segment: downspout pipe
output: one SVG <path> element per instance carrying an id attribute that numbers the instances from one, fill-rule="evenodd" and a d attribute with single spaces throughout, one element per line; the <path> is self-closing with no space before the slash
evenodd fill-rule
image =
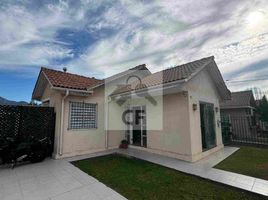
<path id="1" fill-rule="evenodd" d="M 106 115 L 105 124 L 106 129 L 105 132 L 105 148 L 108 149 L 109 147 L 109 143 L 108 145 L 109 141 L 108 133 L 109 127 L 109 106 L 110 100 L 108 96 L 107 101 L 107 107 L 106 107 L 107 109 L 105 115 Z"/>
<path id="2" fill-rule="evenodd" d="M 65 100 L 69 95 L 69 90 L 66 90 L 66 92 L 64 96 L 62 97 L 61 108 L 61 117 L 60 130 L 59 145 L 59 155 L 62 156 L 63 152 L 63 141 L 64 125 L 64 112 L 65 104 Z"/>

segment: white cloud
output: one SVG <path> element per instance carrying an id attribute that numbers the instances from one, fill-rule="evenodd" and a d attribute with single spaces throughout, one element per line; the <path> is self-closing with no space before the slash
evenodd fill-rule
<path id="1" fill-rule="evenodd" d="M 0 69 L 5 64 L 23 64 L 50 65 L 54 59 L 73 58 L 68 64 L 71 70 L 78 73 L 92 73 L 109 75 L 142 63 L 146 63 L 152 71 L 156 71 L 206 56 L 215 55 L 217 63 L 226 77 L 233 73 L 242 76 L 241 72 L 250 64 L 265 58 L 268 52 L 268 7 L 266 0 L 253 1 L 249 0 L 240 1 L 216 0 L 198 1 L 194 0 L 166 1 L 140 1 L 120 0 L 111 2 L 92 0 L 84 0 L 74 6 L 70 1 L 62 1 L 45 5 L 37 11 L 22 6 L 10 4 L 1 10 L 0 17 Z M 74 30 L 87 30 L 90 37 L 95 37 L 97 41 L 89 46 L 81 56 L 74 58 L 74 51 L 56 37 L 58 31 L 63 28 Z M 103 37 L 108 29 L 111 33 L 109 37 Z"/>
<path id="2" fill-rule="evenodd" d="M 32 16 L 25 12 L 23 8 L 18 6 L 15 6 L 11 8 L 10 7 L 5 10 L 5 12 L 1 12 L 0 15 L 0 28 L 1 26 L 0 33 L 1 37 L 0 38 L 0 44 L 1 42 L 0 50 L 4 50 L 16 47 L 18 45 L 28 42 L 32 40 L 36 40 L 38 37 L 38 31 L 32 22 Z"/>
<path id="3" fill-rule="evenodd" d="M 44 6 L 39 10 L 32 10 L 25 7 L 26 6 L 8 4 L 0 7 L 0 61 L 0 68 L 4 69 L 10 65 L 14 65 L 14 68 L 25 65 L 35 65 L 39 66 L 44 65 L 51 65 L 52 60 L 64 58 L 69 58 L 73 57 L 72 49 L 67 49 L 63 44 L 67 45 L 56 38 L 57 31 L 63 28 L 76 28 L 75 21 L 81 19 L 81 16 L 74 20 L 70 17 L 74 15 L 70 11 L 67 3 L 61 0 L 58 4 L 49 4 Z M 79 9 L 76 14 L 82 13 Z M 77 26 L 81 25 L 78 22 Z"/>

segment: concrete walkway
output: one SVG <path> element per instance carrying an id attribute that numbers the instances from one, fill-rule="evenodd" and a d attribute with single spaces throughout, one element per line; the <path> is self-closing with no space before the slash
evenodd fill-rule
<path id="1" fill-rule="evenodd" d="M 233 153 L 238 150 L 238 148 L 232 147 L 225 147 L 224 149 L 207 158 L 195 163 L 191 163 L 185 162 L 180 160 L 154 154 L 131 148 L 124 150 L 117 150 L 122 154 L 135 157 L 144 160 L 157 164 L 170 168 L 183 172 L 194 175 L 217 182 L 225 184 L 259 194 L 263 195 L 268 196 L 268 181 L 239 174 L 212 168 L 214 166 L 229 156 Z"/>
<path id="2" fill-rule="evenodd" d="M 48 159 L 42 163 L 25 165 L 19 166 L 12 170 L 9 168 L 0 168 L 0 199 L 3 200 L 89 200 L 123 200 L 125 198 L 100 182 L 91 176 L 88 175 L 72 165 L 70 161 L 79 160 L 94 157 L 106 155 L 114 153 L 119 153 L 145 160 L 157 164 L 190 174 L 221 183 L 229 185 L 256 193 L 268 196 L 268 181 L 225 171 L 211 168 L 221 161 L 235 152 L 239 148 L 225 147 L 224 149 L 207 158 L 195 163 L 189 163 L 180 160 L 158 155 L 135 149 L 130 148 L 126 150 L 114 150 L 60 160 L 56 160 Z"/>
<path id="3" fill-rule="evenodd" d="M 121 200 L 126 199 L 94 178 L 88 175 L 72 165 L 66 160 L 56 160 L 48 159 L 41 163 L 17 166 L 14 170 L 13 169 L 0 167 L 0 199 L 3 200 Z"/>

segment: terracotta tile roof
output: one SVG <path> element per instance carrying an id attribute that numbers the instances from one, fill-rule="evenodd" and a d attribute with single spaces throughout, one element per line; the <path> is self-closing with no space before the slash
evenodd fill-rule
<path id="1" fill-rule="evenodd" d="M 67 72 L 63 72 L 46 68 L 42 68 L 41 70 L 47 78 L 51 84 L 55 87 L 59 87 L 72 89 L 85 90 L 89 87 L 93 87 L 99 84 L 103 83 L 103 80 L 96 79 L 69 73 Z"/>
<path id="2" fill-rule="evenodd" d="M 106 84 L 111 81 L 115 80 L 121 77 L 127 76 L 135 72 L 136 71 L 142 71 L 143 73 L 147 73 L 148 75 L 151 74 L 151 73 L 147 67 L 146 68 L 146 64 L 143 64 L 139 65 L 124 71 L 111 76 L 104 79 L 105 83 Z"/>
<path id="3" fill-rule="evenodd" d="M 214 56 L 210 56 L 212 57 L 209 57 L 198 60 L 184 64 L 171 68 L 152 74 L 146 77 L 141 80 L 142 84 L 139 84 L 139 80 L 130 85 L 126 85 L 124 88 L 123 86 L 117 89 L 113 94 L 118 94 L 144 88 L 158 85 L 176 81 L 182 80 L 190 78 L 193 74 L 203 67 L 210 63 L 210 62 L 214 60 Z"/>
<path id="4" fill-rule="evenodd" d="M 231 100 L 224 101 L 220 103 L 220 107 L 223 109 L 230 108 L 239 108 L 244 107 L 255 106 L 255 103 L 253 94 L 251 90 L 247 91 L 233 92 L 231 94 Z"/>

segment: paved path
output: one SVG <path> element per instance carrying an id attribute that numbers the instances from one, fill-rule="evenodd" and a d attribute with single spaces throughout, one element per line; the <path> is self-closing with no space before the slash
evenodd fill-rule
<path id="1" fill-rule="evenodd" d="M 41 163 L 24 165 L 16 167 L 14 170 L 7 168 L 0 167 L 0 199 L 3 200 L 120 200 L 126 199 L 94 178 L 88 175 L 72 165 L 66 160 L 56 160 L 48 159 Z"/>
<path id="2" fill-rule="evenodd" d="M 120 200 L 125 198 L 100 182 L 99 181 L 83 172 L 68 162 L 71 161 L 115 153 L 121 153 L 174 169 L 180 171 L 214 181 L 229 185 L 256 193 L 268 196 L 268 181 L 225 171 L 212 168 L 212 167 L 236 151 L 239 148 L 225 147 L 224 149 L 207 158 L 195 163 L 190 163 L 175 159 L 150 153 L 135 149 L 121 150 L 116 150 L 81 156 L 76 157 L 63 160 L 56 160 L 48 159 L 42 163 L 25 165 L 19 166 L 12 170 L 8 168 L 0 168 L 0 200 L 90 200 Z"/>
<path id="3" fill-rule="evenodd" d="M 120 153 L 135 157 L 141 159 L 157 164 L 164 166 L 183 172 L 201 177 L 207 179 L 232 186 L 246 190 L 252 192 L 268 196 L 268 181 L 239 174 L 212 168 L 214 166 L 229 156 L 233 153 L 238 150 L 238 148 L 232 147 L 225 147 L 224 149 L 207 158 L 195 163 L 191 163 L 185 162 L 180 160 L 154 154 L 131 148 L 124 150 L 119 150 Z"/>

